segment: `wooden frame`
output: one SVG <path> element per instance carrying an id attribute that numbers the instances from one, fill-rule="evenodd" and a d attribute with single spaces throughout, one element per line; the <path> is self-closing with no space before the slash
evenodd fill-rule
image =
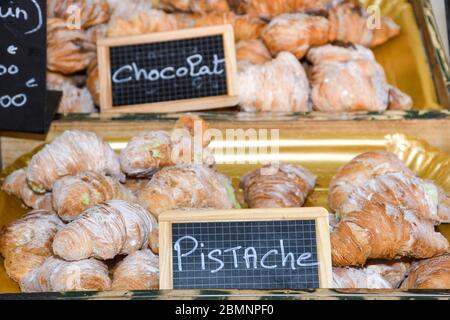
<path id="1" fill-rule="evenodd" d="M 205 110 L 233 106 L 238 105 L 237 72 L 237 65 L 235 47 L 234 31 L 231 25 L 216 26 L 203 28 L 184 29 L 177 31 L 147 34 L 143 35 L 100 39 L 97 44 L 100 87 L 100 96 L 101 112 L 130 113 L 147 113 L 192 111 Z M 114 107 L 112 103 L 112 81 L 110 63 L 110 48 L 120 46 L 144 44 L 178 40 L 198 38 L 216 35 L 222 35 L 223 37 L 226 65 L 228 95 L 193 99 L 189 99 L 145 104 Z"/>
<path id="2" fill-rule="evenodd" d="M 163 213 L 159 218 L 159 242 L 160 264 L 160 290 L 169 290 L 173 289 L 173 259 L 172 236 L 172 225 L 179 223 L 222 222 L 241 222 L 248 221 L 252 222 L 269 221 L 283 221 L 312 220 L 316 220 L 316 227 L 319 269 L 320 288 L 332 288 L 332 273 L 331 250 L 329 230 L 329 214 L 327 210 L 323 208 L 288 208 L 284 209 L 253 209 L 231 210 L 203 211 L 193 211 L 182 213 L 174 211 Z"/>

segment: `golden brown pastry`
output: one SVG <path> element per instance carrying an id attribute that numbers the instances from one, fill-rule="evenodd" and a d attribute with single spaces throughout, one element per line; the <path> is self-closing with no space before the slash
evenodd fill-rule
<path id="1" fill-rule="evenodd" d="M 245 200 L 250 208 L 278 208 L 301 207 L 304 205 L 308 196 L 314 188 L 316 183 L 316 177 L 309 171 L 301 166 L 290 164 L 280 164 L 273 167 L 269 165 L 248 174 L 241 178 L 241 187 L 244 191 Z"/>
<path id="2" fill-rule="evenodd" d="M 329 36 L 330 41 L 340 41 L 363 45 L 366 47 L 374 47 L 384 43 L 390 39 L 396 36 L 400 33 L 400 28 L 392 19 L 385 17 L 381 17 L 379 26 L 369 27 L 370 16 L 360 4 L 355 1 L 347 1 L 333 7 L 329 12 L 330 29 Z"/>
<path id="3" fill-rule="evenodd" d="M 122 185 L 119 181 L 114 178 L 105 176 L 94 172 L 85 171 L 80 173 L 75 176 L 66 176 L 56 181 L 53 187 L 53 208 L 63 220 L 69 222 L 76 219 L 87 209 L 93 206 L 104 202 L 108 200 L 122 200 L 133 203 L 136 199 L 132 192 Z"/>
<path id="4" fill-rule="evenodd" d="M 9 277 L 15 281 L 18 282 L 31 271 L 41 265 L 48 257 L 52 255 L 52 242 L 56 233 L 65 226 L 55 213 L 43 210 L 37 210 L 27 214 L 22 218 L 4 227 L 0 232 L 0 255 L 4 257 L 4 262 L 6 271 Z"/>
<path id="5" fill-rule="evenodd" d="M 26 175 L 26 169 L 19 169 L 7 177 L 4 182 L 1 189 L 10 195 L 14 195 L 23 201 L 25 205 L 33 209 L 49 210 L 49 211 L 53 210 L 52 205 L 52 193 L 40 194 L 36 194 L 28 185 Z"/>
<path id="6" fill-rule="evenodd" d="M 127 178 L 124 185 L 125 185 L 125 187 L 129 189 L 132 193 L 136 195 L 137 193 L 149 183 L 150 179 L 143 179 Z"/>
<path id="7" fill-rule="evenodd" d="M 93 100 L 95 105 L 100 106 L 100 88 L 99 73 L 97 60 L 94 60 L 91 64 L 87 70 L 87 74 L 86 87 L 89 91 Z"/>
<path id="8" fill-rule="evenodd" d="M 241 63 L 238 75 L 240 107 L 246 112 L 306 112 L 310 111 L 309 96 L 310 91 L 309 84 L 304 68 L 296 58 L 295 56 L 287 52 L 281 52 L 277 58 L 264 64 L 258 65 Z"/>
<path id="9" fill-rule="evenodd" d="M 370 272 L 373 272 L 379 274 L 390 283 L 393 289 L 399 288 L 402 283 L 405 279 L 411 267 L 411 262 L 407 260 L 397 260 L 387 261 L 379 260 L 369 261 L 369 262 L 365 269 Z"/>
<path id="10" fill-rule="evenodd" d="M 94 102 L 90 93 L 86 88 L 79 88 L 73 84 L 73 81 L 62 76 L 58 74 L 49 72 L 47 75 L 47 88 L 51 90 L 62 91 L 63 94 L 58 108 L 58 113 L 90 113 L 95 112 Z"/>
<path id="11" fill-rule="evenodd" d="M 138 12 L 149 12 L 152 8 L 152 1 L 144 0 L 129 0 L 125 1 L 121 0 L 107 0 L 109 4 L 111 13 L 111 17 L 110 22 L 114 22 L 118 18 L 129 18 L 134 15 Z"/>
<path id="12" fill-rule="evenodd" d="M 84 34 L 82 30 L 73 29 L 69 29 L 65 20 L 56 18 L 49 18 L 47 24 L 47 68 L 51 71 L 66 74 L 71 74 L 85 70 L 96 56 L 96 45 Z"/>
<path id="13" fill-rule="evenodd" d="M 96 173 L 109 175 L 121 179 L 123 175 L 120 170 L 120 162 L 118 157 L 107 143 L 101 138 L 94 133 L 85 131 L 71 130 L 73 131 L 66 131 L 32 157 L 27 170 L 27 178 L 30 186 L 36 193 L 44 193 L 52 190 L 54 182 L 62 177 L 69 175 L 75 175 L 82 171 L 91 171 Z"/>
<path id="14" fill-rule="evenodd" d="M 390 86 L 389 97 L 389 102 L 388 109 L 391 110 L 411 110 L 413 106 L 413 102 L 412 98 L 398 89 L 392 86 Z"/>
<path id="15" fill-rule="evenodd" d="M 408 257 L 422 259 L 434 257 L 447 253 L 450 249 L 448 241 L 442 234 L 435 232 L 435 223 L 427 219 L 422 219 L 413 211 L 397 206 L 386 203 L 384 198 L 375 193 L 368 200 L 363 203 L 361 210 L 345 214 L 331 235 L 332 259 L 334 266 L 363 266 L 370 259 L 385 259 L 389 260 L 402 257 Z"/>
<path id="16" fill-rule="evenodd" d="M 277 56 L 280 52 L 287 51 L 295 55 L 297 59 L 302 59 L 306 54 L 309 48 L 326 44 L 328 42 L 329 24 L 328 20 L 323 17 L 299 13 L 295 14 L 284 14 L 274 18 L 264 30 L 262 34 L 262 38 L 265 44 L 268 48 L 273 56 Z"/>
<path id="17" fill-rule="evenodd" d="M 108 22 L 110 18 L 110 8 L 107 0 L 49 0 L 47 3 L 47 17 L 56 18 L 61 18 L 70 21 L 71 15 L 73 15 L 77 12 L 69 10 L 72 6 L 76 6 L 79 10 L 81 27 L 85 29 Z"/>
<path id="18" fill-rule="evenodd" d="M 56 234 L 53 244 L 53 250 L 56 255 L 68 261 L 74 261 L 86 259 L 92 257 L 104 260 L 111 259 L 118 255 L 125 254 L 130 254 L 148 246 L 151 235 L 157 223 L 155 219 L 147 211 L 137 204 L 132 204 L 119 200 L 112 200 L 100 205 L 92 207 L 87 210 L 76 220 L 72 222 Z"/>
<path id="19" fill-rule="evenodd" d="M 110 23 L 107 34 L 109 37 L 137 35 L 148 33 L 171 31 L 192 27 L 194 24 L 194 20 L 186 14 L 169 14 L 159 10 L 153 9 L 147 12 L 140 12 L 129 18 L 118 18 L 114 21 Z"/>
<path id="20" fill-rule="evenodd" d="M 409 275 L 402 285 L 402 289 L 450 289 L 450 255 L 447 254 L 442 256 L 418 262 L 415 263 L 410 271 Z"/>
<path id="21" fill-rule="evenodd" d="M 254 64 L 263 64 L 272 60 L 272 56 L 265 45 L 261 40 L 253 39 L 255 40 L 245 40 L 241 41 L 236 44 L 236 54 L 238 62 L 248 62 Z"/>
<path id="22" fill-rule="evenodd" d="M 161 9 L 172 11 L 178 11 L 199 13 L 222 12 L 226 12 L 230 11 L 228 0 L 160 0 L 158 4 Z"/>
<path id="23" fill-rule="evenodd" d="M 195 16 L 195 27 L 205 27 L 219 25 L 230 24 L 234 29 L 235 41 L 258 39 L 266 25 L 265 22 L 257 18 L 246 15 L 237 15 L 232 12 L 227 12 L 225 13 L 214 13 L 205 15 Z"/>
<path id="24" fill-rule="evenodd" d="M 278 16 L 285 13 L 306 12 L 314 12 L 326 10 L 331 2 L 330 0 L 237 0 L 238 4 L 235 6 L 238 13 L 246 13 L 250 15 L 268 19 Z"/>
<path id="25" fill-rule="evenodd" d="M 106 291 L 111 289 L 111 280 L 109 277 L 107 266 L 103 263 L 94 259 L 71 262 L 64 261 L 54 257 L 50 257 L 39 267 L 35 269 L 20 281 L 20 285 L 22 292 L 32 293 L 33 292 L 60 292 L 83 291 Z"/>
<path id="26" fill-rule="evenodd" d="M 391 88 L 386 81 L 384 70 L 376 61 L 372 51 L 359 45 L 346 47 L 330 45 L 326 45 L 321 47 L 312 48 L 307 55 L 309 61 L 313 63 L 311 75 L 312 95 L 311 97 L 315 111 L 334 113 L 339 112 L 360 112 L 364 111 L 377 112 L 385 111 L 388 107 Z"/>
<path id="27" fill-rule="evenodd" d="M 228 178 L 223 175 L 212 170 L 207 167 L 199 165 L 181 165 L 173 167 L 168 167 L 164 168 L 155 174 L 147 186 L 138 193 L 138 202 L 151 213 L 158 218 L 161 213 L 171 210 L 189 208 L 233 209 L 238 207 L 233 188 Z"/>
<path id="28" fill-rule="evenodd" d="M 439 187 L 433 184 L 437 189 L 438 191 L 438 215 L 441 223 L 450 223 L 450 196 L 446 193 Z"/>
<path id="29" fill-rule="evenodd" d="M 147 249 L 136 252 L 128 256 L 122 261 L 118 265 L 115 269 L 113 275 L 112 290 L 119 291 L 144 290 L 159 290 L 159 258 L 149 250 Z"/>
<path id="30" fill-rule="evenodd" d="M 160 168 L 180 164 L 188 164 L 194 162 L 197 156 L 194 136 L 196 130 L 201 131 L 197 134 L 203 134 L 207 128 L 206 124 L 201 118 L 194 116 L 186 116 L 179 119 L 171 133 L 164 131 L 146 131 L 131 139 L 126 148 L 122 150 L 120 157 L 121 167 L 128 177 L 149 178 Z M 201 160 L 209 163 L 213 160 L 207 149 L 201 148 L 201 152 L 198 156 Z M 203 145 L 199 147 L 208 147 L 210 140 L 202 140 Z"/>

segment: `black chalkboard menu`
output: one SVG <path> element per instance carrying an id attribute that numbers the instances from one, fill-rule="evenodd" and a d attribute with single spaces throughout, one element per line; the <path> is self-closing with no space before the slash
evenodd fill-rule
<path id="1" fill-rule="evenodd" d="M 236 105 L 237 101 L 236 74 L 236 63 L 233 30 L 230 25 L 204 28 L 190 29 L 171 32 L 157 33 L 128 37 L 120 37 L 101 39 L 98 44 L 99 67 L 101 90 L 101 110 L 105 112 L 172 112 L 208 109 Z"/>
<path id="2" fill-rule="evenodd" d="M 60 96 L 56 93 L 47 94 L 46 87 L 46 0 L 0 0 L 0 131 L 16 131 L 42 133 L 47 131 L 52 118 Z"/>
<path id="3" fill-rule="evenodd" d="M 282 290 L 311 289 L 329 287 L 331 276 L 331 255 L 329 247 L 328 213 L 323 209 L 317 208 L 297 209 L 234 210 L 227 212 L 176 212 L 164 214 L 160 220 L 160 237 L 161 289 L 215 289 Z"/>

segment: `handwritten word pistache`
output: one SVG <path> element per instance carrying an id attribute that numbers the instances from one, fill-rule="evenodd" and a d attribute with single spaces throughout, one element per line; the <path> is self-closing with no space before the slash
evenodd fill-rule
<path id="1" fill-rule="evenodd" d="M 256 247 L 250 247 L 244 248 L 241 246 L 223 249 L 215 249 L 208 252 L 203 252 L 204 244 L 198 241 L 195 237 L 189 236 L 184 236 L 177 240 L 174 245 L 174 249 L 176 253 L 176 260 L 179 272 L 183 271 L 184 265 L 187 261 L 186 260 L 196 255 L 200 255 L 199 267 L 203 270 L 207 270 L 207 262 L 210 267 L 212 261 L 216 266 L 215 268 L 209 267 L 208 271 L 212 273 L 217 273 L 225 268 L 229 269 L 229 267 L 251 269 L 267 269 L 288 268 L 295 271 L 300 268 L 316 266 L 319 264 L 315 261 L 311 261 L 313 257 L 312 253 L 306 252 L 296 256 L 291 252 L 286 252 L 283 239 L 279 240 L 279 246 L 273 249 L 263 253 L 258 253 Z M 231 264 L 227 267 L 226 263 Z"/>
<path id="2" fill-rule="evenodd" d="M 156 69 L 148 70 L 139 67 L 136 62 L 122 66 L 113 73 L 112 80 L 115 84 L 121 84 L 133 81 L 147 81 L 170 80 L 177 78 L 180 78 L 188 76 L 194 78 L 204 76 L 220 75 L 224 73 L 224 68 L 223 68 L 225 60 L 220 58 L 215 54 L 212 63 L 212 67 L 204 63 L 204 59 L 202 55 L 198 54 L 190 56 L 186 59 L 186 65 L 178 67 L 169 66 L 160 70 Z"/>

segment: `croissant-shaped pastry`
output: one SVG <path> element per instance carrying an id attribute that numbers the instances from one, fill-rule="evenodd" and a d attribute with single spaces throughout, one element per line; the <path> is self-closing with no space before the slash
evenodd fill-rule
<path id="1" fill-rule="evenodd" d="M 82 172 L 75 176 L 66 176 L 55 182 L 53 189 L 53 207 L 62 220 L 70 222 L 76 219 L 87 209 L 93 206 L 104 202 L 108 200 L 122 200 L 133 203 L 136 199 L 132 192 L 125 187 L 117 180 L 111 177 L 107 177 L 97 173 L 87 171 Z"/>
<path id="2" fill-rule="evenodd" d="M 236 11 L 240 13 L 246 13 L 250 15 L 268 19 L 278 16 L 285 13 L 306 12 L 315 12 L 327 10 L 331 0 L 237 0 L 238 3 L 234 5 Z"/>
<path id="3" fill-rule="evenodd" d="M 41 265 L 48 257 L 52 255 L 52 242 L 54 237 L 58 230 L 62 229 L 64 225 L 55 213 L 43 210 L 37 210 L 29 213 L 19 220 L 4 227 L 0 232 L 0 253 L 4 258 L 5 269 L 10 278 L 18 282 L 31 271 Z"/>
<path id="4" fill-rule="evenodd" d="M 94 133 L 90 132 L 73 130 L 74 131 L 66 131 L 32 157 L 27 170 L 27 176 L 28 182 L 33 191 L 40 193 L 44 193 L 52 190 L 54 182 L 63 177 L 69 175 L 75 175 L 82 171 L 91 171 L 97 173 L 109 175 L 122 179 L 122 174 L 120 168 L 120 162 L 118 157 L 107 143 L 101 138 Z"/>
<path id="5" fill-rule="evenodd" d="M 117 291 L 148 290 L 159 290 L 159 258 L 149 250 L 145 250 L 139 251 L 128 256 L 122 261 L 118 265 L 115 269 L 113 275 L 112 290 Z"/>
<path id="6" fill-rule="evenodd" d="M 248 64 L 241 63 L 238 75 L 240 107 L 246 112 L 306 112 L 310 111 L 309 96 L 310 91 L 309 84 L 304 68 L 296 58 L 295 56 L 287 52 L 281 52 L 277 58 L 266 63 L 259 65 Z"/>
<path id="7" fill-rule="evenodd" d="M 194 23 L 193 19 L 187 15 L 183 14 L 169 14 L 159 10 L 153 9 L 147 12 L 141 12 L 127 19 L 118 18 L 110 24 L 107 34 L 109 37 L 120 36 L 140 35 L 141 34 L 157 32 L 173 31 L 175 30 L 193 27 Z"/>
<path id="8" fill-rule="evenodd" d="M 111 289 L 111 280 L 109 277 L 107 266 L 103 263 L 94 259 L 71 262 L 58 259 L 54 257 L 50 257 L 39 267 L 35 269 L 20 281 L 20 287 L 23 292 L 31 293 L 36 292 L 61 292 L 84 291 L 106 291 Z"/>
<path id="9" fill-rule="evenodd" d="M 450 255 L 447 254 L 442 256 L 418 262 L 415 263 L 411 269 L 408 277 L 402 285 L 402 289 L 435 289 L 433 290 L 442 289 L 450 289 Z"/>
<path id="10" fill-rule="evenodd" d="M 375 260 L 369 262 L 365 269 L 369 272 L 376 273 L 380 275 L 389 282 L 392 288 L 394 289 L 398 289 L 407 276 L 411 267 L 411 263 L 407 260 L 397 260 L 387 261 L 379 260 Z"/>
<path id="11" fill-rule="evenodd" d="M 47 67 L 50 71 L 63 73 L 64 74 L 71 74 L 85 70 L 96 56 L 96 45 L 84 34 L 82 30 L 73 29 L 69 29 L 65 20 L 56 18 L 49 18 L 47 24 Z"/>
<path id="12" fill-rule="evenodd" d="M 75 5 L 78 10 L 79 8 L 81 28 L 85 29 L 108 22 L 110 18 L 110 8 L 107 0 L 51 0 L 47 2 L 47 17 L 56 18 L 61 18 L 69 21 L 72 15 L 78 12 L 72 12 L 68 9 Z"/>
<path id="13" fill-rule="evenodd" d="M 221 174 L 214 171 L 207 167 L 199 165 L 180 165 L 173 167 L 168 167 L 164 168 L 155 174 L 147 186 L 139 192 L 138 197 L 139 203 L 156 217 L 158 218 L 161 213 L 171 210 L 189 208 L 233 209 L 238 207 L 233 188 L 228 178 Z"/>
<path id="14" fill-rule="evenodd" d="M 359 155 L 341 168 L 339 170 L 330 183 L 329 196 L 328 201 L 331 208 L 336 212 L 341 212 L 343 204 L 355 190 L 366 183 L 370 179 L 380 175 L 385 175 L 391 173 L 401 173 L 409 177 L 413 177 L 414 173 L 394 154 L 389 152 L 380 151 L 376 152 L 370 152 Z"/>
<path id="15" fill-rule="evenodd" d="M 8 194 L 13 195 L 19 198 L 23 201 L 25 205 L 33 209 L 49 210 L 49 211 L 53 210 L 52 205 L 52 193 L 40 194 L 36 194 L 28 185 L 26 175 L 26 169 L 19 169 L 7 177 L 4 182 L 2 186 L 2 190 Z"/>
<path id="16" fill-rule="evenodd" d="M 389 102 L 388 109 L 391 110 L 411 110 L 413 106 L 413 101 L 411 97 L 401 91 L 397 88 L 390 86 L 389 97 Z"/>
<path id="17" fill-rule="evenodd" d="M 325 112 L 357 112 L 365 111 L 380 112 L 385 111 L 388 107 L 391 87 L 387 84 L 383 68 L 377 63 L 373 54 L 370 50 L 358 45 L 346 48 L 340 46 L 326 45 L 324 46 L 310 49 L 307 57 L 313 64 L 311 75 L 312 97 L 311 97 L 315 110 Z"/>
<path id="18" fill-rule="evenodd" d="M 295 55 L 297 59 L 301 59 L 305 56 L 307 51 L 312 47 L 324 45 L 328 42 L 329 24 L 328 20 L 323 17 L 299 13 L 295 14 L 284 14 L 274 18 L 264 30 L 262 34 L 262 39 L 270 51 L 273 56 L 277 56 L 280 52 L 287 51 Z"/>
<path id="19" fill-rule="evenodd" d="M 396 36 L 400 33 L 400 28 L 392 19 L 385 17 L 381 17 L 379 26 L 369 27 L 370 15 L 362 8 L 360 4 L 354 1 L 347 1 L 333 7 L 329 12 L 330 29 L 329 38 L 332 41 L 340 41 L 363 45 L 366 47 L 374 47 L 384 43 L 390 39 Z"/>
<path id="20" fill-rule="evenodd" d="M 112 200 L 100 205 L 92 207 L 87 210 L 76 220 L 69 224 L 55 235 L 53 246 L 53 250 L 56 255 L 68 261 L 74 261 L 86 259 L 92 257 L 104 260 L 111 259 L 118 255 L 125 254 L 130 254 L 148 246 L 150 237 L 155 228 L 157 222 L 147 211 L 137 204 L 132 204 L 119 200 Z"/>
<path id="21" fill-rule="evenodd" d="M 241 187 L 244 191 L 245 199 L 250 208 L 280 208 L 299 207 L 303 206 L 308 196 L 315 186 L 316 182 L 316 177 L 309 171 L 300 166 L 291 164 L 281 164 L 275 167 L 267 166 L 250 173 L 241 178 Z"/>
<path id="22" fill-rule="evenodd" d="M 236 44 L 236 56 L 238 62 L 246 62 L 254 64 L 263 64 L 272 60 L 272 56 L 265 45 L 261 40 L 253 39 L 255 40 L 245 40 L 241 41 Z"/>
<path id="23" fill-rule="evenodd" d="M 228 4 L 228 0 L 160 0 L 158 4 L 160 8 L 170 11 L 178 11 L 199 13 L 222 12 L 227 12 L 231 10 Z"/>
<path id="24" fill-rule="evenodd" d="M 430 258 L 447 253 L 450 249 L 448 241 L 442 234 L 435 232 L 435 226 L 432 221 L 420 218 L 415 212 L 398 206 L 394 206 L 388 203 L 384 203 L 384 199 L 377 194 L 372 194 L 370 199 L 364 202 L 361 210 L 348 213 L 344 216 L 331 234 L 332 258 L 333 266 L 363 266 L 370 259 L 385 259 L 389 260 L 402 257 L 408 257 L 420 259 Z"/>
<path id="25" fill-rule="evenodd" d="M 229 24 L 233 26 L 236 41 L 256 39 L 260 37 L 262 32 L 266 25 L 266 23 L 260 19 L 246 15 L 237 15 L 232 12 L 227 12 L 225 13 L 214 13 L 205 15 L 195 16 L 195 27 L 205 27 L 209 26 Z"/>
<path id="26" fill-rule="evenodd" d="M 63 94 L 58 108 L 58 113 L 91 113 L 95 111 L 94 102 L 90 93 L 87 88 L 79 88 L 74 85 L 72 81 L 66 79 L 58 74 L 52 73 L 47 73 L 47 88 L 51 90 L 62 91 Z"/>
<path id="27" fill-rule="evenodd" d="M 120 157 L 122 170 L 130 177 L 147 178 L 151 177 L 159 168 L 180 164 L 193 163 L 192 153 L 194 148 L 193 144 L 195 126 L 197 125 L 199 130 L 203 132 L 207 129 L 207 125 L 201 118 L 193 116 L 186 116 L 181 118 L 176 124 L 172 133 L 164 131 L 146 131 L 131 139 L 126 148 L 122 150 Z M 207 150 L 202 150 L 201 160 L 209 161 L 210 154 Z M 203 147 L 207 147 L 210 141 L 208 140 L 202 140 Z"/>

